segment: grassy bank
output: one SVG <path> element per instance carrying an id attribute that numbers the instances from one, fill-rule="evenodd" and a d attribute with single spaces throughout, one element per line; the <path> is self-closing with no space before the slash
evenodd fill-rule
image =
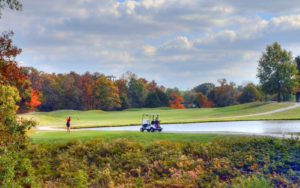
<path id="1" fill-rule="evenodd" d="M 117 111 L 109 112 L 97 110 L 85 111 L 64 110 L 49 112 L 37 112 L 20 115 L 20 117 L 27 118 L 32 118 L 38 122 L 40 126 L 65 127 L 65 118 L 71 115 L 73 128 L 87 127 L 116 126 L 135 125 L 140 124 L 142 114 L 147 113 L 156 113 L 160 115 L 163 124 L 170 123 L 189 123 L 198 122 L 221 121 L 248 120 L 273 119 L 284 119 L 289 118 L 300 119 L 300 114 L 293 111 L 279 116 L 276 114 L 251 117 L 239 117 L 244 115 L 254 114 L 271 111 L 290 106 L 292 104 L 286 103 L 251 103 L 220 108 L 198 109 L 191 109 L 179 110 L 167 108 L 143 109 L 130 109 L 122 111 Z M 296 112 L 300 111 L 298 108 Z"/>
<path id="2" fill-rule="evenodd" d="M 120 132 L 98 131 L 76 131 L 70 133 L 64 132 L 50 132 L 36 132 L 30 136 L 31 143 L 39 144 L 52 143 L 50 144 L 57 143 L 64 143 L 72 141 L 79 140 L 84 142 L 96 139 L 100 139 L 104 141 L 108 142 L 120 139 L 120 138 L 145 144 L 153 143 L 157 141 L 185 142 L 208 142 L 217 139 L 225 138 L 230 137 L 225 135 L 203 134 L 192 134 L 158 133 L 151 133 L 129 132 Z"/>

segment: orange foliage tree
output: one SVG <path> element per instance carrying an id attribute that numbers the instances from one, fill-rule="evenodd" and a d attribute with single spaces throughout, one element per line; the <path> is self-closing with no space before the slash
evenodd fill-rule
<path id="1" fill-rule="evenodd" d="M 41 105 L 41 102 L 39 100 L 39 92 L 35 90 L 32 90 L 31 94 L 31 98 L 29 102 L 26 102 L 26 106 L 28 107 L 30 111 L 34 111 L 37 107 Z"/>
<path id="2" fill-rule="evenodd" d="M 181 96 L 174 92 L 173 91 L 170 95 L 170 101 L 169 101 L 171 109 L 172 108 L 179 109 L 183 109 L 185 108 L 183 104 L 181 104 L 185 101 L 184 100 Z"/>
<path id="3" fill-rule="evenodd" d="M 196 98 L 199 107 L 204 108 L 210 108 L 214 106 L 212 105 L 214 105 L 212 101 L 209 101 L 207 97 L 200 92 L 196 94 L 197 98 L 197 100 Z"/>

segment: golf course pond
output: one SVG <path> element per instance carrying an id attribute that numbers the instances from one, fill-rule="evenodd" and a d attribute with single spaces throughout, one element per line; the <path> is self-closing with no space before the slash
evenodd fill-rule
<path id="1" fill-rule="evenodd" d="M 179 124 L 162 124 L 163 132 L 186 133 L 229 133 L 244 134 L 267 135 L 272 135 L 293 134 L 300 133 L 300 120 L 283 120 L 281 121 L 246 121 L 224 122 L 213 122 L 201 123 Z M 79 130 L 87 130 L 110 131 L 139 131 L 141 126 L 123 126 L 121 127 L 112 127 L 90 128 L 83 128 Z"/>

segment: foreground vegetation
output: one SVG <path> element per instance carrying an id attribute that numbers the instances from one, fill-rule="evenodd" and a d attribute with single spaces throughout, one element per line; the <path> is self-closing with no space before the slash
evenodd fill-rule
<path id="1" fill-rule="evenodd" d="M 87 127 L 110 126 L 139 125 L 143 113 L 156 113 L 160 115 L 161 121 L 163 123 L 189 123 L 196 122 L 219 121 L 246 120 L 254 120 L 265 119 L 266 115 L 262 116 L 248 117 L 239 117 L 246 115 L 270 111 L 286 107 L 291 105 L 291 103 L 268 103 L 257 102 L 220 108 L 187 109 L 183 110 L 178 110 L 167 108 L 141 109 L 131 109 L 123 111 L 108 112 L 102 111 L 81 111 L 65 110 L 49 112 L 37 112 L 20 115 L 19 117 L 33 119 L 37 121 L 40 126 L 65 127 L 65 120 L 67 116 L 72 116 L 72 124 L 73 128 Z M 274 119 L 279 117 L 288 118 L 289 116 L 278 116 L 273 114 L 267 118 Z M 299 113 L 292 113 L 289 115 L 294 118 L 300 118 Z"/>
<path id="2" fill-rule="evenodd" d="M 268 138 L 250 138 L 232 137 L 228 139 L 217 139 L 211 142 L 179 142 L 159 141 L 149 144 L 145 144 L 138 141 L 131 141 L 124 139 L 119 139 L 110 141 L 94 140 L 86 142 L 74 141 L 70 143 L 52 144 L 29 144 L 27 149 L 15 154 L 13 159 L 10 155 L 5 155 L 0 161 L 2 167 L 9 169 L 10 174 L 4 173 L 3 168 L 0 169 L 0 180 L 1 186 L 16 187 L 16 185 L 38 187 L 288 187 L 299 187 L 300 163 L 300 142 L 293 140 L 280 140 Z"/>

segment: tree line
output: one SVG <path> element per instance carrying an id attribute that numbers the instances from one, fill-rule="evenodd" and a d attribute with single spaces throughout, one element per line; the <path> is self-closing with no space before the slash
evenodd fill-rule
<path id="1" fill-rule="evenodd" d="M 144 78 L 140 78 L 136 75 L 132 73 L 126 73 L 121 78 L 117 79 L 111 76 L 105 76 L 104 74 L 87 72 L 81 75 L 74 72 L 66 74 L 51 74 L 39 71 L 33 68 L 23 68 L 27 74 L 33 89 L 38 92 L 39 100 L 41 104 L 37 109 L 41 111 L 50 111 L 62 109 L 87 110 L 97 109 L 106 110 L 121 110 L 129 108 L 140 108 L 147 107 L 151 108 L 158 107 L 168 107 L 180 109 L 185 108 L 199 108 L 220 107 L 262 100 L 269 100 L 272 96 L 265 95 L 261 88 L 251 83 L 242 86 L 238 86 L 233 82 L 228 83 L 225 79 L 220 79 L 218 85 L 211 83 L 204 83 L 199 85 L 188 91 L 182 91 L 177 88 L 166 88 L 157 84 L 154 80 L 149 81 Z"/>

